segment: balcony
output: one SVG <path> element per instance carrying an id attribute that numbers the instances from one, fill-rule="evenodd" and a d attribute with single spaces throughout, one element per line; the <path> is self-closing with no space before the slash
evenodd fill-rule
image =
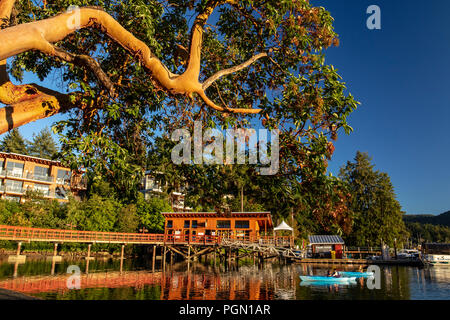
<path id="1" fill-rule="evenodd" d="M 84 174 L 83 176 L 77 175 L 73 175 L 70 184 L 70 186 L 72 189 L 85 190 L 87 189 L 87 178 Z"/>
<path id="2" fill-rule="evenodd" d="M 8 193 L 20 194 L 24 194 L 26 191 L 27 190 L 22 187 L 15 187 L 6 185 L 2 185 L 0 190 L 3 192 Z"/>
<path id="3" fill-rule="evenodd" d="M 49 183 L 53 182 L 54 178 L 53 176 L 35 175 L 32 173 L 28 173 L 9 171 L 4 169 L 0 169 L 0 176 L 2 177 L 20 179 L 32 181 L 36 181 Z"/>

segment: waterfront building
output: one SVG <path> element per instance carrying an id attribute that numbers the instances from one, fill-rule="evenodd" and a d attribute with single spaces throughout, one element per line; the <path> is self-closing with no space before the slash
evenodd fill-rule
<path id="1" fill-rule="evenodd" d="M 169 200 L 170 204 L 174 212 L 187 211 L 191 211 L 192 208 L 185 206 L 185 192 L 187 187 L 187 183 L 179 183 L 178 185 L 169 187 L 169 184 L 163 180 L 164 173 L 158 172 L 146 171 L 142 181 L 141 186 L 140 192 L 144 194 L 144 198 L 147 200 L 153 197 L 157 197 L 167 193 Z"/>
<path id="2" fill-rule="evenodd" d="M 79 198 L 86 189 L 86 179 L 82 173 L 73 171 L 68 168 L 57 161 L 13 153 L 0 152 L 0 198 L 21 202 L 25 201 L 26 191 L 31 191 L 38 192 L 48 199 L 55 199 L 60 202 L 67 202 L 70 192 L 74 197 Z"/>
<path id="3" fill-rule="evenodd" d="M 343 240 L 340 236 L 336 235 L 309 235 L 308 240 L 310 249 L 310 253 L 313 258 L 334 258 L 332 257 L 339 259 L 343 258 L 343 249 L 345 244 Z"/>
<path id="4" fill-rule="evenodd" d="M 218 236 L 251 239 L 256 239 L 262 236 L 272 234 L 273 224 L 270 212 L 232 212 L 228 214 L 219 214 L 215 212 L 166 212 L 161 214 L 165 217 L 165 234 L 173 237 L 175 241 L 180 240 L 196 238 L 204 236 Z"/>

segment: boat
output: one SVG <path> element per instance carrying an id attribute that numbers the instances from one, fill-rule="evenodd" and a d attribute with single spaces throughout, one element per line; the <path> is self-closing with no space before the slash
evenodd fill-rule
<path id="1" fill-rule="evenodd" d="M 424 262 L 427 264 L 435 266 L 450 266 L 450 255 L 438 254 L 428 254 L 424 256 Z"/>
<path id="2" fill-rule="evenodd" d="M 345 277 L 354 277 L 358 278 L 365 277 L 373 277 L 374 275 L 374 273 L 372 272 L 355 272 L 339 271 L 339 274 Z"/>
<path id="3" fill-rule="evenodd" d="M 342 277 L 324 276 L 300 276 L 300 280 L 307 282 L 319 282 L 338 283 L 345 283 L 349 282 L 356 281 L 356 277 Z"/>
<path id="4" fill-rule="evenodd" d="M 423 246 L 423 256 L 424 263 L 433 266 L 450 266 L 450 243 L 425 243 Z"/>

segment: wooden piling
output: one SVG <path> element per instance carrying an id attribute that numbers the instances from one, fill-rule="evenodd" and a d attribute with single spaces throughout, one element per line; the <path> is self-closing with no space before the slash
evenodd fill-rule
<path id="1" fill-rule="evenodd" d="M 124 272 L 123 271 L 123 267 L 124 253 L 124 249 L 125 245 L 123 244 L 122 243 L 121 250 L 120 265 L 120 273 Z"/>
<path id="2" fill-rule="evenodd" d="M 57 255 L 57 253 L 58 243 L 54 243 L 54 246 L 53 257 L 56 257 Z"/>
<path id="3" fill-rule="evenodd" d="M 153 246 L 152 261 L 152 272 L 155 272 L 155 267 L 156 251 L 156 245 Z"/>
<path id="4" fill-rule="evenodd" d="M 16 256 L 20 256 L 21 250 L 22 242 L 18 242 L 17 245 L 18 243 L 17 247 Z"/>

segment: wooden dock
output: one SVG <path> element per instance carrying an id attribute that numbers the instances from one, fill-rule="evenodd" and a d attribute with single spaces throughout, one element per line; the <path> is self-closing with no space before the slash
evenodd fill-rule
<path id="1" fill-rule="evenodd" d="M 311 264 L 316 264 L 337 265 L 365 265 L 369 264 L 369 261 L 365 259 L 323 259 L 303 258 L 305 259 L 295 260 L 295 263 L 299 263 L 304 264 L 304 263 Z"/>

